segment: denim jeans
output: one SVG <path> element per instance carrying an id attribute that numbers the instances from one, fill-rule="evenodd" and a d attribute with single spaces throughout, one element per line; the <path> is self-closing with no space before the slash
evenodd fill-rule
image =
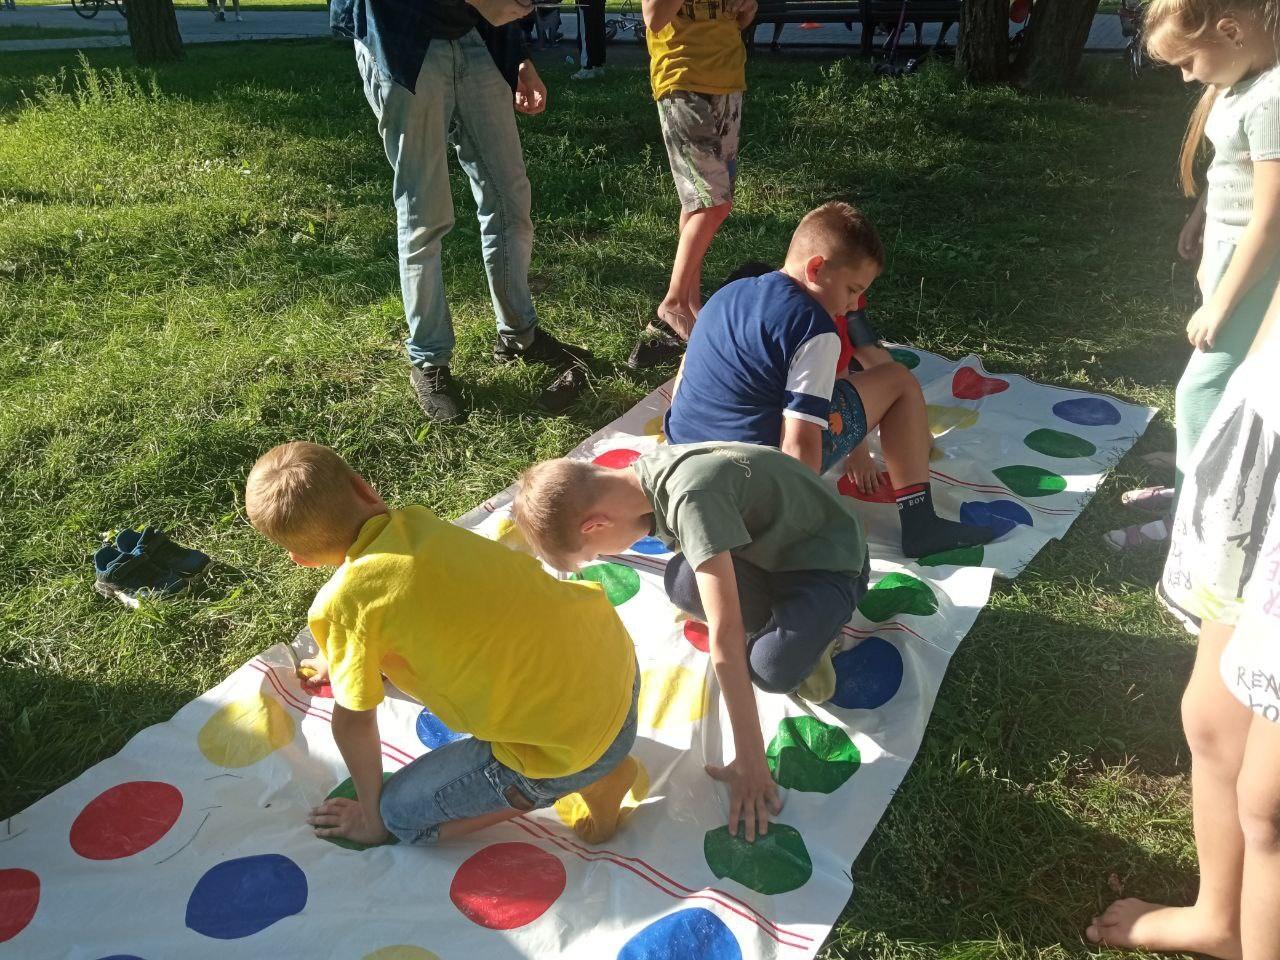
<path id="1" fill-rule="evenodd" d="M 527 346 L 538 323 L 527 281 L 534 233 L 530 216 L 531 193 L 515 119 L 512 90 L 500 74 L 480 36 L 473 30 L 457 41 L 433 40 L 429 46 L 413 94 L 383 75 L 365 47 L 355 43 L 357 64 L 393 174 L 393 195 L 397 218 L 400 281 L 409 334 L 406 344 L 410 361 L 417 366 L 448 365 L 455 340 L 441 269 L 441 242 L 455 223 L 447 159 L 448 146 L 452 144 L 475 197 L 485 267 L 500 338 Z"/>
<path id="2" fill-rule="evenodd" d="M 434 844 L 443 823 L 510 809 L 525 811 L 551 806 L 561 797 L 580 790 L 611 772 L 628 756 L 636 738 L 640 674 L 637 668 L 629 713 L 614 741 L 596 762 L 580 772 L 559 778 L 531 779 L 497 761 L 488 742 L 470 737 L 450 742 L 414 760 L 387 780 L 381 796 L 380 809 L 386 828 L 404 843 Z"/>

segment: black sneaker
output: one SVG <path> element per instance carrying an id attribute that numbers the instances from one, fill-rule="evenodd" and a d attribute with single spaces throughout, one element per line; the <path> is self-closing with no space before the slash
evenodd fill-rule
<path id="1" fill-rule="evenodd" d="M 582 392 L 587 383 L 586 371 L 582 366 L 572 365 L 567 368 L 542 392 L 537 401 L 538 407 L 549 414 L 558 415 L 570 406 Z"/>
<path id="2" fill-rule="evenodd" d="M 493 354 L 495 361 L 502 363 L 509 363 L 521 360 L 531 363 L 541 363 L 560 369 L 569 366 L 585 367 L 593 361 L 593 355 L 584 348 L 562 342 L 541 328 L 535 328 L 533 339 L 528 346 L 522 348 L 517 345 L 500 340 L 494 345 Z"/>
<path id="3" fill-rule="evenodd" d="M 656 319 L 645 328 L 627 360 L 627 366 L 632 369 L 645 369 L 678 361 L 687 345 L 669 325 Z"/>
<path id="4" fill-rule="evenodd" d="M 458 422 L 465 419 L 451 374 L 449 366 L 432 366 L 421 368 L 414 366 L 410 372 L 410 381 L 418 403 L 427 418 L 433 421 L 443 423 Z"/>

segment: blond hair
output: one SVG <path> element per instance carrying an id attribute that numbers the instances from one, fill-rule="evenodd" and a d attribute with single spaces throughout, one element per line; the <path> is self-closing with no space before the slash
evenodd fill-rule
<path id="1" fill-rule="evenodd" d="M 584 543 L 582 525 L 600 499 L 600 480 L 608 469 L 584 461 L 561 458 L 539 463 L 523 472 L 517 482 L 517 490 L 512 506 L 512 518 L 523 533 L 534 553 L 558 569 L 569 570 L 575 565 L 568 559 L 581 551 Z"/>
<path id="2" fill-rule="evenodd" d="M 817 254 L 839 265 L 852 265 L 861 260 L 869 260 L 882 269 L 885 262 L 885 250 L 879 235 L 865 214 L 850 204 L 840 201 L 831 201 L 816 208 L 803 217 L 793 234 L 787 254 L 787 260 L 807 259 Z"/>
<path id="3" fill-rule="evenodd" d="M 330 447 L 299 441 L 279 445 L 260 457 L 251 469 L 246 483 L 245 504 L 250 523 L 262 534 L 290 551 L 311 556 L 347 549 L 359 533 L 353 482 L 357 476 L 347 463 Z"/>
<path id="4" fill-rule="evenodd" d="M 1143 15 L 1145 45 L 1149 55 L 1158 62 L 1175 63 L 1183 61 L 1198 47 L 1207 43 L 1211 32 L 1223 17 L 1253 17 L 1271 37 L 1280 61 L 1280 19 L 1277 0 L 1150 0 Z M 1196 195 L 1195 164 L 1203 144 L 1208 117 L 1221 91 L 1216 85 L 1208 84 L 1189 119 L 1179 154 L 1179 183 L 1186 197 Z"/>

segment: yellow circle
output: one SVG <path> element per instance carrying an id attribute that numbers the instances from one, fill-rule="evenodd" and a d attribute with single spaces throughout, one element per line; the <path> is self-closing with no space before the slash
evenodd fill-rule
<path id="1" fill-rule="evenodd" d="M 646 422 L 643 426 L 643 432 L 647 435 L 657 436 L 659 442 L 665 442 L 666 438 L 663 431 L 664 421 L 664 415 L 659 414 Z"/>
<path id="2" fill-rule="evenodd" d="M 422 948 L 410 945 L 394 945 L 381 948 L 364 956 L 361 960 L 440 960 L 436 954 Z"/>
<path id="3" fill-rule="evenodd" d="M 522 531 L 510 517 L 502 517 L 497 521 L 492 539 L 503 544 L 511 549 L 526 553 L 532 553 L 531 548 Z"/>
<path id="4" fill-rule="evenodd" d="M 926 408 L 930 429 L 935 437 L 944 434 L 952 429 L 968 429 L 972 427 L 978 422 L 979 416 L 977 411 L 962 407 L 929 404 Z"/>
<path id="5" fill-rule="evenodd" d="M 647 798 L 650 787 L 650 781 L 647 771 L 642 763 L 636 758 L 637 775 L 634 783 L 622 802 L 619 823 L 621 823 Z M 573 793 L 559 799 L 555 804 L 555 810 L 563 824 L 571 828 L 590 814 L 580 793 Z"/>
<path id="6" fill-rule="evenodd" d="M 201 728 L 198 735 L 198 746 L 202 754 L 213 764 L 229 768 L 240 768 L 256 763 L 292 740 L 295 733 L 294 721 L 278 701 L 261 693 L 257 693 L 224 706 L 212 715 Z"/>
<path id="7" fill-rule="evenodd" d="M 652 728 L 659 728 L 670 724 L 692 722 L 701 718 L 706 711 L 707 691 L 705 673 L 697 674 L 684 666 L 656 667 L 644 671 L 639 699 L 639 713 L 643 720 Z"/>

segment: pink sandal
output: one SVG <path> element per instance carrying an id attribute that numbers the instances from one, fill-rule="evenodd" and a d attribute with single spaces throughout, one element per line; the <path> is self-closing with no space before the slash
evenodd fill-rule
<path id="1" fill-rule="evenodd" d="M 1137 524 L 1111 531 L 1104 535 L 1104 541 L 1108 547 L 1118 552 L 1153 546 L 1168 541 L 1170 533 L 1170 524 L 1166 517 L 1143 524 Z"/>

